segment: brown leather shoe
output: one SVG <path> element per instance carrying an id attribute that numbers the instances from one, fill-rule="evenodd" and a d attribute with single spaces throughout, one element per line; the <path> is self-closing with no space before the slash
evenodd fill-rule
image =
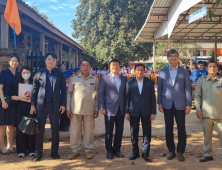
<path id="1" fill-rule="evenodd" d="M 172 160 L 175 156 L 176 158 L 176 154 L 174 152 L 170 152 L 167 157 L 168 160 Z"/>
<path id="2" fill-rule="evenodd" d="M 177 159 L 181 162 L 185 160 L 185 158 L 183 154 L 179 153 L 177 153 Z"/>

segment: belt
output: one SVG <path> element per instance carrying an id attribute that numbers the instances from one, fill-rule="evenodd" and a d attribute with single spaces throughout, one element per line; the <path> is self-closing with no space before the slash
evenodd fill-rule
<path id="1" fill-rule="evenodd" d="M 52 102 L 54 100 L 51 98 L 49 99 L 45 99 L 46 102 Z"/>

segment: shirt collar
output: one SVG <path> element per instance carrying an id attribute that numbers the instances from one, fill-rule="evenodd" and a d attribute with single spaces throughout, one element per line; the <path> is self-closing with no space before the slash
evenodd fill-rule
<path id="1" fill-rule="evenodd" d="M 77 76 L 78 77 L 83 77 L 81 78 L 85 79 L 80 72 Z M 89 73 L 88 77 L 86 79 L 92 78 L 92 74 Z"/>
<path id="2" fill-rule="evenodd" d="M 208 74 L 207 77 L 207 81 L 210 80 L 212 81 L 210 77 L 209 76 Z M 215 79 L 213 81 L 217 80 L 218 82 L 219 78 L 216 74 L 216 76 Z"/>
<path id="3" fill-rule="evenodd" d="M 116 78 L 120 76 L 121 75 L 115 76 L 111 71 L 111 74 L 113 78 L 116 77 Z"/>
<path id="4" fill-rule="evenodd" d="M 169 64 L 169 70 L 178 70 L 178 64 L 175 68 L 171 68 Z"/>
<path id="5" fill-rule="evenodd" d="M 143 77 L 141 81 L 136 78 L 137 82 L 142 83 L 143 81 Z"/>
<path id="6" fill-rule="evenodd" d="M 54 71 L 54 67 L 51 71 L 51 73 L 50 73 L 48 69 L 46 67 L 46 72 L 51 74 L 53 73 L 54 73 L 55 69 Z"/>

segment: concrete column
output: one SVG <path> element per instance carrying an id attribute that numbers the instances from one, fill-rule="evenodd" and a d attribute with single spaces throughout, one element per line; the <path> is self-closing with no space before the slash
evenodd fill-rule
<path id="1" fill-rule="evenodd" d="M 63 44 L 61 43 L 60 42 L 59 49 L 59 55 L 58 60 L 59 58 L 58 64 L 62 64 L 62 59 L 63 51 L 63 47 L 62 49 Z"/>
<path id="2" fill-rule="evenodd" d="M 153 70 L 155 73 L 155 38 L 153 41 Z"/>
<path id="3" fill-rule="evenodd" d="M 172 50 L 171 49 L 171 41 L 169 37 L 168 39 L 168 51 Z"/>
<path id="4" fill-rule="evenodd" d="M 45 35 L 44 34 L 40 34 L 40 52 L 42 52 L 42 55 L 45 56 Z"/>
<path id="5" fill-rule="evenodd" d="M 79 63 L 79 55 L 77 50 L 76 52 L 76 69 L 78 67 Z"/>
<path id="6" fill-rule="evenodd" d="M 69 68 L 71 68 L 71 64 L 73 63 L 72 52 L 72 48 L 69 47 L 69 61 L 68 59 L 69 63 Z"/>
<path id="7" fill-rule="evenodd" d="M 217 63 L 217 36 L 215 36 L 215 60 Z"/>
<path id="8" fill-rule="evenodd" d="M 8 24 L 4 17 L 4 15 L 1 15 L 1 48 L 8 48 L 8 33 L 9 35 L 8 30 Z"/>

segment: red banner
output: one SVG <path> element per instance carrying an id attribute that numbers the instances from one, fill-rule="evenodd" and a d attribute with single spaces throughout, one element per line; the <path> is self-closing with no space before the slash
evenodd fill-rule
<path id="1" fill-rule="evenodd" d="M 222 55 L 222 49 L 217 49 L 217 54 L 218 56 Z"/>

